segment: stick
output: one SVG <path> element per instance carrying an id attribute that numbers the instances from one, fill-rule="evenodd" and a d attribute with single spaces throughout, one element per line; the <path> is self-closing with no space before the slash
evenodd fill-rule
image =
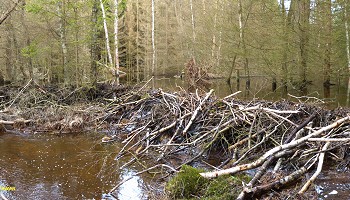
<path id="1" fill-rule="evenodd" d="M 9 109 L 17 99 L 24 91 L 29 85 L 32 81 L 32 79 L 30 79 L 26 85 L 22 88 L 15 98 L 16 99 L 13 99 L 9 106 L 6 108 Z"/>
<path id="2" fill-rule="evenodd" d="M 309 139 L 308 140 L 308 141 L 319 142 L 346 142 L 350 141 L 350 138 L 311 138 Z"/>
<path id="3" fill-rule="evenodd" d="M 189 122 L 183 131 L 182 134 L 185 135 L 192 124 L 198 113 L 202 106 L 212 93 L 215 90 L 211 89 L 207 94 L 203 100 L 196 109 L 191 118 Z"/>
<path id="4" fill-rule="evenodd" d="M 307 190 L 309 187 L 315 180 L 320 173 L 321 173 L 323 165 L 325 154 L 325 152 L 330 144 L 330 142 L 327 142 L 323 147 L 319 157 L 319 160 L 316 172 L 312 175 L 312 176 L 304 185 L 298 193 L 298 194 L 302 194 L 307 191 Z"/>
<path id="5" fill-rule="evenodd" d="M 232 174 L 261 166 L 269 157 L 278 152 L 283 150 L 290 149 L 305 143 L 308 139 L 319 135 L 329 130 L 339 126 L 343 123 L 350 120 L 350 116 L 349 116 L 342 118 L 331 124 L 318 130 L 313 133 L 299 139 L 293 141 L 289 143 L 274 147 L 274 148 L 268 151 L 258 159 L 255 161 L 250 163 L 237 166 L 227 169 L 216 171 L 201 173 L 199 174 L 202 176 L 206 178 L 214 178 L 219 176 L 228 174 Z"/>
<path id="6" fill-rule="evenodd" d="M 1 192 L 0 195 L 3 200 L 8 200 L 5 195 Z"/>
<path id="7" fill-rule="evenodd" d="M 280 188 L 285 185 L 298 179 L 304 174 L 306 173 L 307 169 L 308 168 L 302 167 L 300 169 L 296 171 L 285 177 L 271 183 L 269 183 L 265 185 L 255 187 L 251 189 L 246 189 L 246 191 L 242 192 L 238 198 L 236 199 L 239 200 L 244 199 L 246 193 L 251 193 L 254 195 L 256 195 L 261 194 L 274 188 Z"/>
<path id="8" fill-rule="evenodd" d="M 304 122 L 294 129 L 292 131 L 289 135 L 289 136 L 284 143 L 285 143 L 285 144 L 290 142 L 295 136 L 298 131 L 303 128 L 311 121 L 316 117 L 316 113 L 313 114 L 304 121 Z"/>

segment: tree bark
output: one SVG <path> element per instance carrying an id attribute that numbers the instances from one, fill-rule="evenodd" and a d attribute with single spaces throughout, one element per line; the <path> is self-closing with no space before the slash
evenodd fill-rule
<path id="1" fill-rule="evenodd" d="M 192 56 L 194 59 L 195 55 L 195 44 L 196 40 L 195 25 L 194 13 L 193 8 L 193 4 L 192 0 L 190 0 L 190 4 L 191 16 L 192 34 Z"/>
<path id="2" fill-rule="evenodd" d="M 152 76 L 156 75 L 155 74 L 155 65 L 156 57 L 155 40 L 155 32 L 154 34 L 155 30 L 155 7 L 154 3 L 155 4 L 154 0 L 152 0 L 152 28 L 151 32 L 152 38 L 152 70 L 151 68 Z"/>
<path id="3" fill-rule="evenodd" d="M 110 48 L 109 41 L 109 37 L 107 25 L 106 16 L 104 7 L 103 0 L 100 0 L 100 4 L 103 18 L 103 22 L 105 34 L 106 47 L 108 58 L 109 63 L 112 67 L 113 65 L 113 61 Z"/>
<path id="4" fill-rule="evenodd" d="M 115 53 L 115 69 L 116 83 L 118 86 L 120 82 L 119 77 L 120 76 L 119 69 L 120 69 L 119 62 L 119 45 L 118 32 L 119 26 L 118 7 L 118 0 L 114 0 L 114 7 L 115 5 L 114 12 L 114 35 Z"/>
<path id="5" fill-rule="evenodd" d="M 92 10 L 92 16 L 91 20 L 92 24 L 92 33 L 91 50 L 91 81 L 93 86 L 96 86 L 97 82 L 97 61 L 99 60 L 98 51 L 99 50 L 98 45 L 98 29 L 97 25 L 98 11 L 98 0 L 94 0 Z"/>
<path id="6" fill-rule="evenodd" d="M 58 2 L 58 15 L 60 19 L 59 20 L 59 30 L 61 46 L 62 56 L 62 70 L 63 82 L 66 83 L 70 81 L 68 75 L 67 71 L 68 55 L 66 33 L 66 9 L 65 0 L 63 0 Z"/>
<path id="7" fill-rule="evenodd" d="M 323 12 L 326 16 L 326 20 L 325 29 L 324 34 L 325 32 L 325 40 L 324 65 L 324 85 L 325 87 L 329 87 L 331 83 L 330 84 L 331 68 L 331 55 L 332 49 L 331 51 L 332 45 L 332 0 L 325 0 L 324 4 L 325 10 L 325 12 Z"/>
<path id="8" fill-rule="evenodd" d="M 307 80 L 306 74 L 307 76 L 308 62 L 308 53 L 309 33 L 309 28 L 310 8 L 310 0 L 298 0 L 299 14 L 299 29 L 300 33 L 299 35 L 300 43 L 299 41 L 300 53 L 300 69 L 299 69 L 301 84 L 301 88 L 305 88 Z"/>
<path id="9" fill-rule="evenodd" d="M 347 1 L 345 0 L 344 3 L 344 9 L 343 7 L 344 13 L 344 19 L 345 17 L 344 22 L 345 28 L 346 44 L 347 61 L 347 62 L 349 73 L 350 71 L 350 44 L 349 33 L 349 29 L 348 20 L 349 22 L 347 11 Z"/>

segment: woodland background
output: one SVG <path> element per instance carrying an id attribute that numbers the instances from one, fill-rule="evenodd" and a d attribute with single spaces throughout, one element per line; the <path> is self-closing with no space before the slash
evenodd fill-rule
<path id="1" fill-rule="evenodd" d="M 42 84 L 84 85 L 114 79 L 118 67 L 127 74 L 127 81 L 141 81 L 153 75 L 163 75 L 169 77 L 180 74 L 190 59 L 194 58 L 200 68 L 217 76 L 228 78 L 236 76 L 238 71 L 245 77 L 266 76 L 285 85 L 292 84 L 303 86 L 315 77 L 322 78 L 325 86 L 329 85 L 334 77 L 348 74 L 350 66 L 349 39 L 349 6 L 347 0 L 194 0 L 43 0 L 1 0 L 0 5 L 0 16 L 2 17 L 17 4 L 12 12 L 0 25 L 0 77 L 3 83 L 24 83 L 32 78 Z M 110 46 L 112 58 L 108 56 L 107 46 Z M 104 20 L 106 24 L 108 36 L 107 44 Z M 105 18 L 103 16 L 101 1 L 105 11 Z"/>

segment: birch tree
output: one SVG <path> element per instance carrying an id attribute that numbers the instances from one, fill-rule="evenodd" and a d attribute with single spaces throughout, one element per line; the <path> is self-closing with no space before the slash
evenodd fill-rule
<path id="1" fill-rule="evenodd" d="M 106 48 L 108 57 L 108 61 L 111 67 L 112 65 L 113 67 L 113 61 L 111 52 L 110 47 L 109 40 L 109 36 L 107 24 L 105 9 L 104 7 L 103 0 L 100 0 L 100 4 L 103 18 L 103 22 L 105 35 Z"/>
<path id="2" fill-rule="evenodd" d="M 152 28 L 151 32 L 152 38 L 152 70 L 151 68 L 152 76 L 156 75 L 155 74 L 155 70 L 156 58 L 155 39 L 155 4 L 154 0 L 152 0 L 152 12 L 151 10 L 152 14 L 152 25 L 151 30 Z"/>
<path id="3" fill-rule="evenodd" d="M 120 74 L 119 71 L 120 66 L 119 65 L 119 52 L 118 47 L 119 49 L 118 41 L 119 43 L 118 36 L 118 17 L 118 0 L 114 0 L 114 7 L 115 5 L 114 12 L 114 37 L 115 55 L 115 70 L 116 82 L 118 86 L 120 82 L 119 79 Z"/>

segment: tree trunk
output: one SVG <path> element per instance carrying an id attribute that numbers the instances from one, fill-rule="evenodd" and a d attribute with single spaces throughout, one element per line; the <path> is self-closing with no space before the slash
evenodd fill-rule
<path id="1" fill-rule="evenodd" d="M 139 55 L 139 18 L 140 20 L 139 15 L 139 0 L 137 0 L 136 3 L 136 77 L 137 83 L 140 82 L 140 65 L 139 58 L 140 60 Z"/>
<path id="2" fill-rule="evenodd" d="M 325 47 L 324 68 L 324 86 L 330 86 L 331 66 L 331 55 L 332 49 L 331 51 L 332 45 L 332 3 L 331 1 L 333 0 L 327 0 L 323 3 L 325 3 L 325 12 L 323 12 L 326 16 L 326 20 L 325 29 L 324 33 L 325 33 Z"/>
<path id="3" fill-rule="evenodd" d="M 288 72 L 288 61 L 289 41 L 289 29 L 291 25 L 291 21 L 294 9 L 293 11 L 292 3 L 295 2 L 292 0 L 288 14 L 286 13 L 285 0 L 281 0 L 280 2 L 282 11 L 282 17 L 284 25 L 283 26 L 283 43 L 282 64 L 282 70 L 281 68 L 282 76 L 282 80 L 283 94 L 287 94 L 287 90 Z"/>
<path id="4" fill-rule="evenodd" d="M 12 55 L 12 51 L 11 46 L 12 46 L 11 33 L 11 28 L 13 28 L 10 21 L 9 21 L 5 24 L 6 28 L 6 38 L 5 53 L 5 57 L 6 75 L 6 80 L 10 82 L 14 81 L 13 80 L 13 65 L 12 61 L 13 61 Z"/>
<path id="5" fill-rule="evenodd" d="M 154 3 L 155 4 L 154 0 L 152 0 L 152 33 L 151 31 L 152 37 L 152 70 L 151 68 L 152 76 L 156 75 L 155 74 L 155 65 L 156 57 L 155 40 L 155 32 L 154 34 L 155 28 L 155 7 Z"/>
<path id="6" fill-rule="evenodd" d="M 97 83 L 97 62 L 99 59 L 99 54 L 98 49 L 99 51 L 98 44 L 98 28 L 97 24 L 98 14 L 98 0 L 94 0 L 92 10 L 92 16 L 91 20 L 92 24 L 92 32 L 91 51 L 91 81 L 93 86 L 95 87 Z"/>
<path id="7" fill-rule="evenodd" d="M 66 21 L 65 0 L 63 0 L 58 2 L 58 15 L 60 19 L 59 20 L 59 30 L 61 46 L 62 54 L 62 73 L 63 79 L 62 79 L 64 83 L 69 83 L 70 79 L 68 76 L 67 70 L 68 56 L 67 44 L 66 37 Z"/>
<path id="8" fill-rule="evenodd" d="M 347 11 L 347 1 L 345 0 L 344 3 L 344 9 L 343 7 L 344 13 L 344 19 L 345 17 L 344 22 L 345 27 L 346 41 L 346 46 L 347 58 L 347 62 L 349 73 L 350 71 L 350 46 L 349 31 L 348 20 L 349 22 Z"/>
<path id="9" fill-rule="evenodd" d="M 79 48 L 79 33 L 80 29 L 78 24 L 79 22 L 79 17 L 78 8 L 76 5 L 73 7 L 74 11 L 75 29 L 75 36 L 74 34 L 75 40 L 75 79 L 76 85 L 78 88 L 80 81 L 81 77 L 80 70 L 80 65 Z"/>
<path id="10" fill-rule="evenodd" d="M 119 75 L 120 77 L 119 68 L 120 68 L 119 63 L 119 46 L 118 31 L 119 27 L 118 8 L 118 0 L 114 0 L 114 7 L 115 5 L 114 12 L 114 35 L 115 53 L 115 68 L 116 84 L 118 85 L 120 84 Z"/>
<path id="11" fill-rule="evenodd" d="M 190 0 L 190 4 L 191 16 L 192 32 L 192 56 L 194 59 L 195 55 L 195 44 L 196 40 L 195 25 L 194 13 L 193 8 L 193 4 L 192 0 Z"/>
<path id="12" fill-rule="evenodd" d="M 108 59 L 110 66 L 113 66 L 113 61 L 110 48 L 109 41 L 109 37 L 107 25 L 106 16 L 103 2 L 104 1 L 100 0 L 100 4 L 103 18 L 103 22 L 105 34 L 106 47 L 108 58 Z"/>
<path id="13" fill-rule="evenodd" d="M 240 35 L 239 33 L 241 43 L 242 45 L 243 51 L 244 63 L 244 67 L 245 75 L 247 76 L 246 85 L 246 89 L 250 90 L 250 75 L 248 59 L 247 54 L 247 50 L 245 42 L 244 32 L 243 19 L 243 15 L 242 0 L 239 0 L 238 2 L 239 12 L 238 10 L 239 16 L 239 27 Z"/>
<path id="14" fill-rule="evenodd" d="M 305 87 L 306 85 L 307 79 L 306 74 L 307 76 L 308 62 L 308 53 L 309 33 L 309 28 L 310 8 L 310 0 L 299 0 L 299 5 L 298 3 L 299 9 L 299 27 L 300 35 L 299 33 L 300 44 L 299 42 L 300 50 L 300 68 L 299 70 L 301 83 L 301 87 Z"/>

